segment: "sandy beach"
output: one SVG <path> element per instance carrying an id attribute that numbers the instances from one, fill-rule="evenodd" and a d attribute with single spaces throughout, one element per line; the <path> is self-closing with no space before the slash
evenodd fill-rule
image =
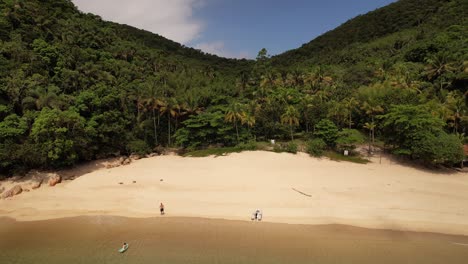
<path id="1" fill-rule="evenodd" d="M 30 221 L 89 215 L 107 215 L 131 217 L 159 217 L 159 203 L 163 202 L 166 207 L 166 217 L 194 217 L 250 221 L 250 216 L 255 209 L 262 209 L 265 222 L 296 224 L 342 224 L 368 228 L 443 233 L 447 234 L 468 235 L 468 174 L 459 172 L 436 172 L 405 166 L 386 158 L 373 160 L 366 165 L 312 158 L 302 153 L 295 155 L 259 151 L 232 154 L 220 157 L 190 158 L 175 156 L 159 156 L 137 160 L 128 165 L 108 169 L 100 163 L 93 164 L 92 169 L 84 172 L 79 166 L 65 173 L 77 178 L 65 181 L 51 188 L 45 183 L 41 188 L 6 199 L 0 200 L 0 216 L 10 217 L 20 221 Z M 34 179 L 22 179 L 15 182 L 5 181 L 0 184 L 7 188 L 19 184 L 26 188 L 33 183 Z"/>

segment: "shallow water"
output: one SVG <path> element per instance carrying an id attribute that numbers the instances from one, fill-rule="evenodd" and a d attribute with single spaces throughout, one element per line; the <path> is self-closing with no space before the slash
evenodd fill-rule
<path id="1" fill-rule="evenodd" d="M 80 217 L 74 218 L 31 222 L 17 222 L 7 219 L 0 219 L 0 263 L 128 263 L 292 263 L 315 263 L 320 264 L 343 263 L 400 263 L 423 264 L 438 263 L 468 264 L 468 237 L 381 230 L 373 230 L 337 225 L 314 226 L 243 222 L 239 221 L 212 220 L 193 218 L 168 218 L 132 219 L 117 217 Z M 129 250 L 122 254 L 117 252 L 123 241 L 130 244 Z"/>

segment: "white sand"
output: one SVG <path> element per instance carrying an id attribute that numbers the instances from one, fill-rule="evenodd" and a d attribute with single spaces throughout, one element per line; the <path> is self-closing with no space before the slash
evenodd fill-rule
<path id="1" fill-rule="evenodd" d="M 22 221 L 48 219 L 84 215 L 113 215 L 135 217 L 150 217 L 159 215 L 159 203 L 163 202 L 166 207 L 166 216 L 181 216 L 249 220 L 252 212 L 258 208 L 262 210 L 264 221 L 298 224 L 322 224 L 337 223 L 372 228 L 435 232 L 468 235 L 468 173 L 435 173 L 400 165 L 383 158 L 381 165 L 378 159 L 365 165 L 311 158 L 305 154 L 280 154 L 259 151 L 234 154 L 222 157 L 186 158 L 175 156 L 163 156 L 138 160 L 129 165 L 110 169 L 98 169 L 71 181 L 66 181 L 54 187 L 44 185 L 39 189 L 0 201 L 0 216 L 12 217 Z M 295 192 L 292 188 L 312 196 L 311 197 Z M 2 182 L 3 186 L 12 186 L 12 182 Z M 22 182 L 23 187 L 30 183 Z"/>

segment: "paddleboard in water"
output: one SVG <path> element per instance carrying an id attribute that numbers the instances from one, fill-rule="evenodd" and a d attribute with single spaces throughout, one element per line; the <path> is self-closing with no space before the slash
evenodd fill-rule
<path id="1" fill-rule="evenodd" d="M 119 249 L 119 252 L 122 253 L 123 253 L 128 249 L 129 245 L 127 243 L 125 246 Z"/>

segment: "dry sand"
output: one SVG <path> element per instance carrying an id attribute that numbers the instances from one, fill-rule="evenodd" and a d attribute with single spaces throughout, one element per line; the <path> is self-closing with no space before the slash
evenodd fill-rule
<path id="1" fill-rule="evenodd" d="M 129 165 L 109 169 L 96 167 L 75 180 L 64 182 L 54 187 L 43 186 L 39 189 L 0 201 L 0 215 L 14 218 L 21 221 L 49 219 L 85 215 L 111 215 L 133 217 L 151 217 L 159 215 L 159 202 L 166 204 L 166 217 L 196 217 L 238 220 L 249 220 L 253 211 L 258 208 L 262 210 L 264 221 L 295 224 L 343 224 L 369 228 L 403 230 L 468 235 L 468 173 L 453 173 L 432 172 L 401 165 L 384 158 L 381 163 L 377 160 L 365 165 L 311 158 L 305 154 L 281 154 L 257 151 L 240 153 L 222 157 L 186 158 L 175 156 L 162 156 L 138 160 Z M 2 182 L 3 186 L 9 187 L 16 183 Z M 27 186 L 29 182 L 23 180 L 22 185 Z"/>

